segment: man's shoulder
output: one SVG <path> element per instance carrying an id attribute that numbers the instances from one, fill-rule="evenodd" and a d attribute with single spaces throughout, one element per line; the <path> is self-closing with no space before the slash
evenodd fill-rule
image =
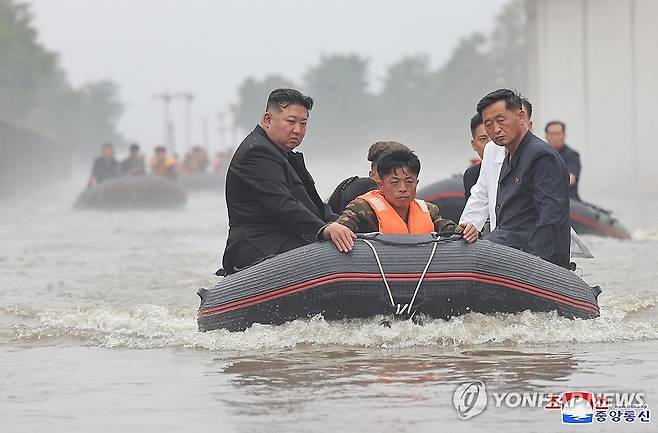
<path id="1" fill-rule="evenodd" d="M 426 204 L 429 211 L 431 215 L 439 214 L 439 206 L 434 203 L 429 201 L 425 201 Z"/>
<path id="2" fill-rule="evenodd" d="M 283 161 L 285 158 L 271 143 L 263 134 L 259 132 L 257 128 L 247 135 L 235 151 L 234 156 L 231 163 L 241 161 L 247 158 L 257 158 L 262 157 L 279 161 Z"/>
<path id="3" fill-rule="evenodd" d="M 551 166 L 558 169 L 553 171 L 557 175 L 562 172 L 566 172 L 566 164 L 563 157 L 560 154 L 554 147 L 543 140 L 535 136 L 535 139 L 529 143 L 527 155 L 528 159 L 527 165 L 535 167 L 539 165 L 546 166 Z"/>
<path id="4" fill-rule="evenodd" d="M 505 154 L 505 150 L 504 146 L 500 146 L 493 142 L 494 141 L 489 141 L 485 146 L 483 156 L 483 162 L 486 158 L 486 160 L 492 159 L 495 160 L 503 158 L 498 158 L 502 155 L 504 159 Z"/>
<path id="5" fill-rule="evenodd" d="M 238 149 L 250 148 L 263 146 L 268 143 L 266 136 L 259 130 L 260 126 L 257 126 L 246 136 L 238 147 Z"/>
<path id="6" fill-rule="evenodd" d="M 481 163 L 479 163 L 471 166 L 466 169 L 464 173 L 464 177 L 471 176 L 478 176 L 481 169 Z"/>
<path id="7" fill-rule="evenodd" d="M 576 150 L 569 146 L 565 144 L 564 148 L 564 154 L 568 157 L 579 157 L 579 152 L 576 151 Z"/>
<path id="8" fill-rule="evenodd" d="M 551 145 L 545 141 L 533 134 L 532 135 L 526 146 L 527 154 L 533 159 L 548 155 L 559 158 L 560 156 L 557 150 Z"/>
<path id="9" fill-rule="evenodd" d="M 371 186 L 376 186 L 377 185 L 375 181 L 374 181 L 369 177 L 356 177 L 356 176 L 349 179 L 355 179 L 350 183 L 353 185 L 362 187 Z"/>
<path id="10" fill-rule="evenodd" d="M 362 198 L 358 197 L 353 200 L 346 206 L 345 210 L 350 210 L 357 213 L 374 213 L 373 209 L 367 201 Z"/>
<path id="11" fill-rule="evenodd" d="M 367 201 L 360 198 L 356 198 L 347 205 L 338 219 L 337 222 L 353 220 L 364 222 L 369 221 L 376 221 L 376 215 L 374 211 Z"/>

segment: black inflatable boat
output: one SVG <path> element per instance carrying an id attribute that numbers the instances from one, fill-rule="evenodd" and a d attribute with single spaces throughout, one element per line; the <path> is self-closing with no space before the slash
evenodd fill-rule
<path id="1" fill-rule="evenodd" d="M 612 216 L 612 212 L 588 203 L 571 199 L 570 224 L 578 234 L 586 234 L 623 239 L 630 239 L 630 233 L 617 219 Z M 450 178 L 436 182 L 419 190 L 417 196 L 427 201 L 431 201 L 439 206 L 442 216 L 458 222 L 465 205 L 465 198 L 462 175 L 456 175 Z"/>
<path id="2" fill-rule="evenodd" d="M 126 176 L 109 179 L 94 187 L 86 190 L 81 193 L 75 205 L 78 208 L 122 209 L 133 208 L 131 209 L 173 208 L 183 206 L 187 199 L 186 193 L 177 182 L 160 176 L 152 175 Z"/>
<path id="3" fill-rule="evenodd" d="M 572 318 L 593 318 L 599 315 L 597 300 L 600 288 L 589 286 L 573 273 L 529 254 L 483 240 L 468 245 L 459 237 L 436 239 L 430 235 L 373 235 L 358 239 L 350 254 L 339 253 L 330 242 L 316 243 L 287 252 L 224 278 L 211 289 L 200 289 L 201 304 L 198 313 L 198 326 L 201 331 L 220 329 L 235 331 L 243 330 L 255 323 L 279 324 L 296 319 L 321 314 L 327 320 L 384 316 L 447 318 L 469 312 L 492 313 L 515 313 L 527 310 L 538 312 L 557 311 L 560 315 Z"/>
<path id="4" fill-rule="evenodd" d="M 181 176 L 179 180 L 183 188 L 187 191 L 210 191 L 223 192 L 226 174 L 214 173 L 192 173 L 192 174 Z"/>

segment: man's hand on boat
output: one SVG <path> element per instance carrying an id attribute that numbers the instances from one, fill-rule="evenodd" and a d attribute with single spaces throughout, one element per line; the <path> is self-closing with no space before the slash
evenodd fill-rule
<path id="1" fill-rule="evenodd" d="M 349 228 L 341 224 L 334 222 L 325 227 L 321 235 L 323 239 L 332 241 L 336 248 L 340 251 L 346 253 L 350 252 L 352 250 L 356 236 Z M 461 224 L 462 236 L 464 240 L 470 243 L 474 242 L 479 238 L 479 233 L 476 227 L 470 223 L 465 224 Z"/>
<path id="2" fill-rule="evenodd" d="M 462 229 L 462 235 L 464 240 L 470 243 L 471 243 L 478 239 L 479 235 L 479 233 L 476 227 L 471 223 L 468 223 L 464 224 L 459 224 Z"/>
<path id="3" fill-rule="evenodd" d="M 341 224 L 335 222 L 328 225 L 322 232 L 322 237 L 326 240 L 331 240 L 339 251 L 346 253 L 350 252 L 352 250 L 356 236 L 351 229 Z"/>

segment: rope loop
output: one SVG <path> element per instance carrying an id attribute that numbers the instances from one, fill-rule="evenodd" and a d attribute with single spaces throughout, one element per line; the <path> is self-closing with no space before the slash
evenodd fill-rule
<path id="1" fill-rule="evenodd" d="M 427 242 L 410 244 L 398 243 L 396 245 L 424 245 L 429 243 L 433 243 L 432 251 L 415 288 L 415 290 L 411 300 L 408 304 L 396 304 L 388 282 L 378 253 L 371 241 L 376 238 L 368 239 L 361 237 L 359 239 L 369 246 L 372 251 L 378 266 L 384 284 L 388 294 L 391 306 L 395 308 L 395 315 L 401 316 L 406 314 L 412 319 L 416 311 L 413 311 L 413 306 L 420 288 L 424 280 L 425 276 L 434 257 L 440 240 L 435 240 Z M 397 243 L 393 243 L 394 246 Z"/>

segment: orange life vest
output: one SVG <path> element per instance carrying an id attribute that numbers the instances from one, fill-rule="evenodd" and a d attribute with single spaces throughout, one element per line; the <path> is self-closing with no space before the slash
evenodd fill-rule
<path id="1" fill-rule="evenodd" d="M 379 190 L 374 190 L 357 197 L 366 201 L 374 211 L 377 217 L 379 226 L 379 231 L 385 234 L 428 234 L 435 231 L 428 207 L 425 201 L 417 199 L 410 203 L 408 219 L 408 224 L 405 223 L 397 212 L 384 197 Z"/>

